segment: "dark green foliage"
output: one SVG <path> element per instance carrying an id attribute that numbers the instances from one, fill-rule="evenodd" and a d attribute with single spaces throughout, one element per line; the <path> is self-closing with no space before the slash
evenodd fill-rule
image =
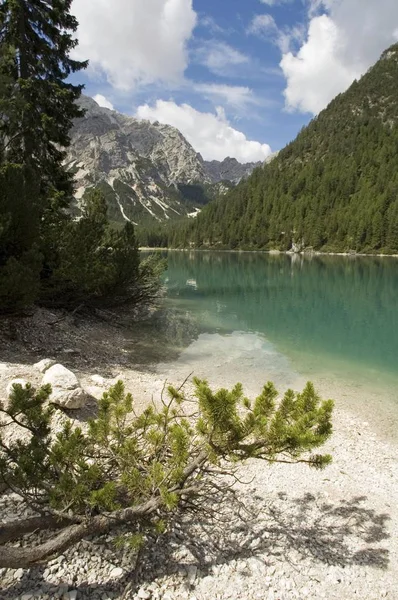
<path id="1" fill-rule="evenodd" d="M 0 312 L 18 311 L 36 301 L 46 306 L 75 308 L 84 303 L 86 307 L 117 304 L 128 300 L 133 303 L 150 299 L 159 286 L 154 277 L 158 267 L 140 267 L 138 250 L 133 227 L 129 222 L 117 230 L 109 226 L 105 198 L 99 191 L 87 194 L 84 199 L 83 216 L 77 219 L 73 205 L 73 173 L 64 167 L 65 149 L 70 144 L 69 133 L 73 120 L 83 114 L 76 103 L 83 87 L 67 82 L 70 75 L 85 67 L 86 63 L 71 60 L 70 53 L 77 43 L 72 35 L 77 29 L 77 21 L 70 13 L 72 0 L 5 0 L 0 7 Z"/>
<path id="2" fill-rule="evenodd" d="M 382 59 L 358 82 L 354 82 L 348 91 L 340 95 L 269 164 L 255 170 L 253 174 L 225 197 L 205 207 L 196 220 L 173 227 L 168 236 L 168 245 L 174 247 L 197 246 L 215 246 L 228 248 L 289 250 L 293 242 L 319 250 L 330 251 L 398 252 L 397 228 L 398 206 L 398 102 L 398 44 L 383 53 Z"/>
<path id="3" fill-rule="evenodd" d="M 40 215 L 39 198 L 39 184 L 33 171 L 22 164 L 4 163 L 0 166 L 0 257 L 0 261 L 10 255 L 17 257 L 23 252 L 27 251 L 37 242 L 40 226 L 39 219 Z"/>
<path id="4" fill-rule="evenodd" d="M 0 63 L 0 75 L 6 78 L 6 96 L 11 105 L 19 105 L 18 119 L 3 118 L 0 125 L 0 139 L 7 141 L 5 158 L 12 162 L 21 162 L 35 170 L 40 178 L 42 196 L 48 201 L 48 194 L 57 193 L 61 204 L 67 204 L 73 189 L 72 179 L 62 166 L 65 154 L 60 148 L 69 145 L 69 132 L 73 119 L 82 114 L 75 103 L 83 88 L 66 82 L 69 75 L 85 67 L 87 63 L 74 61 L 68 55 L 78 42 L 70 35 L 77 30 L 77 21 L 70 13 L 72 0 L 60 0 L 54 3 L 43 0 L 4 0 L 0 7 L 0 44 L 3 59 Z"/>
<path id="5" fill-rule="evenodd" d="M 231 392 L 223 388 L 214 394 L 205 380 L 194 379 L 198 413 L 187 418 L 182 391 L 169 386 L 167 399 L 163 398 L 159 409 L 151 405 L 138 415 L 134 411 L 134 402 L 131 394 L 126 394 L 122 382 L 118 382 L 100 399 L 98 415 L 86 428 L 74 427 L 69 420 L 56 436 L 51 430 L 52 407 L 48 407 L 49 387 L 36 392 L 29 386 L 15 385 L 8 408 L 2 411 L 8 422 L 17 423 L 31 433 L 26 440 L 7 441 L 0 429 L 0 482 L 20 495 L 34 507 L 40 506 L 40 514 L 66 519 L 65 530 L 70 524 L 80 523 L 83 536 L 87 531 L 85 523 L 93 527 L 92 532 L 108 530 L 128 521 L 133 522 L 132 535 L 149 526 L 159 531 L 177 508 L 189 511 L 193 499 L 199 499 L 203 493 L 211 494 L 213 479 L 221 466 L 219 475 L 238 462 L 251 458 L 291 463 L 304 462 L 315 468 L 322 468 L 332 460 L 329 455 L 310 454 L 329 438 L 332 432 L 331 418 L 333 409 L 333 401 L 322 402 L 310 382 L 299 395 L 289 389 L 280 401 L 272 383 L 267 384 L 258 398 L 253 402 L 245 398 L 240 383 Z M 30 563 L 48 558 L 50 550 L 44 545 L 35 549 Z M 65 541 L 51 549 L 52 555 L 66 548 Z M 6 551 L 0 565 L 7 564 Z M 22 548 L 21 561 L 28 560 Z M 70 543 L 76 540 L 74 527 Z"/>
<path id="6" fill-rule="evenodd" d="M 249 457 L 260 458 L 272 462 L 279 459 L 283 462 L 299 460 L 302 454 L 320 446 L 330 437 L 332 431 L 331 420 L 333 401 L 322 402 L 310 382 L 300 395 L 288 390 L 280 402 L 276 402 L 278 393 L 272 383 L 268 383 L 254 402 L 244 397 L 241 384 L 237 384 L 231 392 L 223 388 L 214 394 L 210 389 L 206 381 L 195 379 L 196 395 L 199 401 L 201 416 L 198 422 L 198 428 L 201 434 L 207 436 L 211 449 L 221 456 L 226 456 L 231 460 L 244 460 Z M 314 455 L 309 460 L 309 465 L 321 468 L 330 462 L 331 456 Z"/>
<path id="7" fill-rule="evenodd" d="M 47 473 L 47 446 L 51 433 L 50 420 L 54 411 L 53 407 L 44 406 L 51 392 L 50 386 L 45 386 L 37 391 L 29 384 L 24 388 L 20 385 L 16 385 L 9 401 L 6 414 L 29 433 L 29 440 L 25 443 L 17 441 L 12 444 L 12 452 L 14 456 L 18 456 L 18 460 L 9 461 L 9 457 L 4 451 L 3 441 L 0 435 L 0 446 L 3 451 L 0 456 L 0 473 L 5 474 L 7 471 L 7 477 L 9 484 L 17 489 L 25 489 L 28 494 L 30 489 L 36 489 L 40 480 L 44 481 Z"/>
<path id="8" fill-rule="evenodd" d="M 40 276 L 48 278 L 50 271 L 49 264 L 56 256 L 59 224 L 66 219 L 63 209 L 69 205 L 73 191 L 73 181 L 62 165 L 65 154 L 61 148 L 69 144 L 68 132 L 74 118 L 82 115 L 75 103 L 81 92 L 81 87 L 65 82 L 70 74 L 82 68 L 86 64 L 70 60 L 69 53 L 77 43 L 70 35 L 77 29 L 77 22 L 69 13 L 71 0 L 52 2 L 41 0 L 4 0 L 0 6 L 0 279 L 1 283 L 0 312 L 8 312 L 30 304 L 37 298 Z"/>
<path id="9" fill-rule="evenodd" d="M 34 248 L 20 255 L 19 258 L 11 257 L 0 267 L 0 304 L 2 313 L 18 313 L 28 306 L 32 305 L 38 295 L 40 287 L 39 275 L 42 263 L 42 256 L 37 249 Z"/>
<path id="10" fill-rule="evenodd" d="M 137 237 L 140 247 L 148 248 L 167 248 L 168 244 L 169 236 L 169 228 L 167 224 L 163 223 L 159 223 L 146 226 L 141 226 L 137 227 Z"/>
<path id="11" fill-rule="evenodd" d="M 22 166 L 8 163 L 0 166 L 0 307 L 2 312 L 17 312 L 33 302 L 38 294 L 42 264 L 42 256 L 38 249 L 37 242 L 39 225 L 38 194 L 38 187 L 36 179 L 32 174 L 31 170 Z"/>
<path id="12" fill-rule="evenodd" d="M 81 304 L 88 306 L 119 304 L 124 301 L 143 301 L 145 294 L 150 292 L 146 288 L 150 280 L 148 264 L 140 267 L 140 259 L 133 226 L 127 222 L 123 228 L 113 229 L 107 219 L 107 206 L 103 194 L 96 190 L 86 195 L 82 217 L 76 221 L 68 220 L 62 227 L 59 232 L 57 261 L 51 266 L 52 275 L 43 291 L 42 302 L 55 306 L 77 306 Z"/>

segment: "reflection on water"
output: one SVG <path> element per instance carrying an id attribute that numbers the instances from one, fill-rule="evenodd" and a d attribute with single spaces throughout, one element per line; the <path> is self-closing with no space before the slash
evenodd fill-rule
<path id="1" fill-rule="evenodd" d="M 168 252 L 167 293 L 163 314 L 157 316 L 157 321 L 147 328 L 147 338 L 156 356 L 155 360 L 174 360 L 178 354 L 202 333 L 217 333 L 223 335 L 238 331 L 260 334 L 293 362 L 298 369 L 328 369 L 334 362 L 339 368 L 360 369 L 376 380 L 384 376 L 398 377 L 398 316 L 396 303 L 398 294 L 398 263 L 395 259 L 319 256 L 309 257 L 250 253 L 206 252 Z"/>
<path id="2" fill-rule="evenodd" d="M 283 355 L 268 341 L 258 334 L 237 331 L 230 334 L 203 333 L 184 350 L 180 354 L 178 361 L 171 363 L 160 363 L 157 367 L 157 372 L 161 377 L 178 383 L 183 381 L 191 373 L 200 378 L 207 379 L 212 386 L 231 388 L 239 381 L 243 384 L 244 390 L 247 395 L 253 397 L 257 396 L 267 381 L 272 381 L 279 390 L 283 391 L 289 387 L 296 389 L 302 388 L 305 382 L 293 369 L 287 357 Z"/>
<path id="3" fill-rule="evenodd" d="M 273 380 L 281 392 L 289 386 L 300 390 L 306 378 L 313 380 L 321 394 L 333 397 L 349 406 L 366 419 L 378 420 L 382 432 L 395 438 L 398 430 L 397 392 L 398 384 L 398 318 L 396 301 L 398 296 L 398 261 L 394 259 L 320 256 L 310 257 L 248 253 L 207 252 L 168 252 L 167 293 L 162 308 L 153 319 L 133 332 L 130 353 L 131 362 L 146 369 L 151 365 L 160 377 L 176 383 L 181 382 L 193 371 L 198 377 L 206 377 L 212 385 L 229 387 L 241 380 L 248 395 L 256 394 L 267 380 Z"/>
<path id="4" fill-rule="evenodd" d="M 190 345 L 192 341 L 198 338 L 200 334 L 200 327 L 198 321 L 187 311 L 181 311 L 168 306 L 167 299 L 163 306 L 154 314 L 152 318 L 131 327 L 126 332 L 126 348 L 130 355 L 130 362 L 135 368 L 154 369 L 158 363 L 165 361 L 171 362 L 177 360 L 183 350 Z"/>

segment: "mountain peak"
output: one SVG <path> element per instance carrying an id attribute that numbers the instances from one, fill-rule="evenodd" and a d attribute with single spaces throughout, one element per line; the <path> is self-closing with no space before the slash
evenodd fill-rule
<path id="1" fill-rule="evenodd" d="M 222 162 L 217 161 L 205 162 L 177 128 L 163 123 L 137 119 L 100 106 L 93 98 L 82 96 L 78 103 L 85 111 L 85 116 L 75 122 L 71 132 L 71 145 L 68 151 L 67 163 L 74 171 L 77 185 L 76 198 L 79 203 L 88 188 L 95 186 L 102 187 L 110 205 L 111 218 L 115 220 L 127 219 L 136 223 L 153 219 L 160 221 L 188 214 L 206 202 L 206 198 L 213 196 L 217 192 L 203 189 L 223 181 L 236 183 L 252 171 L 255 164 L 242 165 L 235 159 L 229 157 Z"/>

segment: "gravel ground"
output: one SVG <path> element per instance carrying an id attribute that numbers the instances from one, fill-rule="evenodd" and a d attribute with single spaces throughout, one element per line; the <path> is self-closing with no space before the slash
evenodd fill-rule
<path id="1" fill-rule="evenodd" d="M 135 555 L 115 550 L 111 537 L 85 541 L 45 566 L 28 570 L 2 570 L 0 599 L 19 599 L 84 598 L 96 600 L 111 598 L 214 600 L 218 599 L 277 600 L 303 599 L 376 600 L 383 598 L 398 599 L 398 466 L 395 443 L 381 439 L 369 425 L 338 407 L 335 417 L 335 432 L 327 447 L 334 457 L 333 465 L 320 473 L 302 465 L 268 465 L 254 461 L 241 467 L 235 488 L 245 511 L 239 510 L 239 505 L 227 501 L 221 522 L 180 519 L 163 538 L 149 540 L 138 561 Z M 158 390 L 161 380 L 156 376 L 129 371 L 125 378 L 144 392 Z M 34 376 L 30 366 L 7 364 L 0 369 L 1 390 L 12 375 Z M 0 507 L 1 518 L 20 516 L 25 511 L 13 496 L 3 497 Z"/>
<path id="2" fill-rule="evenodd" d="M 384 436 L 381 428 L 366 415 L 367 421 L 352 410 L 348 410 L 350 390 L 346 390 L 344 404 L 338 400 L 334 420 L 334 435 L 325 448 L 334 458 L 333 464 L 321 473 L 302 465 L 268 465 L 254 461 L 240 467 L 239 482 L 235 483 L 238 502 L 226 501 L 218 521 L 190 517 L 178 519 L 161 538 L 148 540 L 138 559 L 135 553 L 116 550 L 111 536 L 86 540 L 48 564 L 28 570 L 0 570 L 0 600 L 66 599 L 216 600 L 231 599 L 254 600 L 333 600 L 379 600 L 383 598 L 398 600 L 398 485 L 397 436 Z M 165 373 L 134 371 L 115 360 L 108 370 L 92 368 L 93 358 L 86 358 L 77 372 L 83 385 L 94 396 L 99 396 L 111 379 L 122 377 L 141 406 L 152 396 L 157 397 L 163 385 Z M 31 365 L 46 355 L 35 351 L 33 360 L 27 355 L 22 364 L 12 360 L 12 350 L 8 347 L 6 363 L 0 364 L 0 395 L 4 394 L 6 384 L 15 377 L 24 377 L 38 384 L 40 378 Z M 2 496 L 0 500 L 0 521 L 24 515 L 25 509 L 14 496 Z M 51 356 L 70 367 L 79 362 L 79 353 L 62 353 L 59 357 L 55 353 Z M 94 373 L 108 378 L 103 387 L 90 378 Z M 169 365 L 168 377 L 181 379 L 181 372 Z M 112 345 L 109 337 L 104 353 L 104 364 Z M 209 507 L 215 499 L 209 498 Z"/>

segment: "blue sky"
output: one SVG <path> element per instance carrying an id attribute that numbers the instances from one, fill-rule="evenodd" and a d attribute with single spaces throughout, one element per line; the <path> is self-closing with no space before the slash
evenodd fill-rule
<path id="1" fill-rule="evenodd" d="M 74 0 L 72 9 L 79 21 L 77 57 L 90 60 L 90 70 L 75 77 L 86 84 L 86 93 L 103 105 L 137 117 L 164 122 L 178 127 L 196 149 L 207 159 L 235 156 L 240 161 L 261 160 L 293 139 L 301 127 L 328 104 L 331 99 L 364 73 L 386 47 L 398 40 L 398 0 L 255 0 L 100 0 Z"/>

